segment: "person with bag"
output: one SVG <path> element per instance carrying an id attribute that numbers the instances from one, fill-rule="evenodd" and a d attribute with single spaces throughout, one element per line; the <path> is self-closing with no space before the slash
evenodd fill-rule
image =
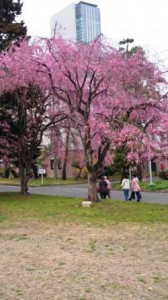
<path id="1" fill-rule="evenodd" d="M 134 173 L 131 183 L 131 189 L 132 193 L 136 194 L 137 198 L 137 202 L 138 202 L 140 201 L 142 197 L 140 191 L 141 191 L 139 183 L 139 181 L 136 175 Z M 131 198 L 128 199 L 131 200 Z"/>

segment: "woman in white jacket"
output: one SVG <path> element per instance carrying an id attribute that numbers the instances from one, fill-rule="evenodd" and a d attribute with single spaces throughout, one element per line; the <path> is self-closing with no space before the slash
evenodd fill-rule
<path id="1" fill-rule="evenodd" d="M 130 180 L 129 180 L 127 175 L 125 175 L 121 183 L 121 187 L 122 187 L 125 199 L 127 202 L 129 200 L 129 196 L 130 184 Z"/>

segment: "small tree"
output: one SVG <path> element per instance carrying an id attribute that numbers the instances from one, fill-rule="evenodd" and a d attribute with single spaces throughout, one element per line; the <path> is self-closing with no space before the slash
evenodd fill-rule
<path id="1" fill-rule="evenodd" d="M 1 85 L 0 94 L 1 111 L 3 110 L 2 115 L 0 114 L 3 147 L 4 151 L 0 154 L 6 153 L 6 158 L 15 158 L 18 164 L 21 183 L 21 194 L 25 196 L 28 192 L 28 181 L 31 176 L 31 169 L 33 163 L 39 154 L 39 148 L 42 142 L 45 133 L 53 126 L 61 120 L 65 118 L 60 108 L 51 113 L 51 93 L 44 85 L 44 79 L 41 73 L 39 76 L 38 64 L 35 62 L 36 52 L 36 47 L 30 47 L 27 42 L 22 42 L 20 46 L 12 49 L 1 56 L 1 62 L 0 81 Z"/>

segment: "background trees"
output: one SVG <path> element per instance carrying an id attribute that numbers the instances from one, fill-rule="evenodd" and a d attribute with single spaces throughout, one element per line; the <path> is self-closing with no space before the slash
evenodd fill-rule
<path id="1" fill-rule="evenodd" d="M 17 17 L 21 14 L 22 4 L 20 0 L 16 1 L 8 0 L 1 0 L 0 3 L 0 52 L 7 50 L 19 40 L 23 39 L 26 34 L 27 30 L 24 25 L 23 21 L 19 22 L 17 21 Z M 14 111 L 15 106 L 13 101 L 11 101 L 12 97 L 11 93 L 5 92 L 7 93 L 1 94 L 0 122 L 0 139 L 1 143 L 0 156 L 3 160 L 7 168 L 5 174 L 9 173 L 9 166 L 8 161 L 9 163 L 9 158 L 16 161 L 14 147 L 11 148 L 10 145 L 15 143 L 15 139 L 14 134 L 18 129 L 14 126 L 13 128 L 13 123 L 9 116 L 7 112 L 10 110 Z M 4 142 L 8 136 L 8 143 Z M 12 98 L 15 99 L 15 94 Z M 8 151 L 10 147 L 10 152 Z M 10 132 L 9 130 L 10 127 Z"/>
<path id="2" fill-rule="evenodd" d="M 0 51 L 1 51 L 8 47 L 14 42 L 21 38 L 23 38 L 26 34 L 27 30 L 25 26 L 23 21 L 19 22 L 18 23 L 17 18 L 21 13 L 22 5 L 23 5 L 20 1 L 20 0 L 15 1 L 11 0 L 1 0 L 0 3 Z"/>

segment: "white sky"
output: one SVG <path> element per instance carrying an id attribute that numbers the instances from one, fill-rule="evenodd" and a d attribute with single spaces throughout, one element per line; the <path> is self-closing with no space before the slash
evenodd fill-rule
<path id="1" fill-rule="evenodd" d="M 153 58 L 159 62 L 160 64 L 168 66 L 168 0 L 91 0 L 85 1 L 98 5 L 100 9 L 101 19 L 101 25 L 102 33 L 115 42 L 128 38 L 133 38 L 135 42 L 135 45 L 141 46 L 149 50 Z M 73 0 L 22 0 L 23 4 L 22 13 L 21 17 L 27 27 L 29 35 L 44 37 L 50 37 L 50 17 L 58 12 L 65 7 L 73 2 Z"/>

